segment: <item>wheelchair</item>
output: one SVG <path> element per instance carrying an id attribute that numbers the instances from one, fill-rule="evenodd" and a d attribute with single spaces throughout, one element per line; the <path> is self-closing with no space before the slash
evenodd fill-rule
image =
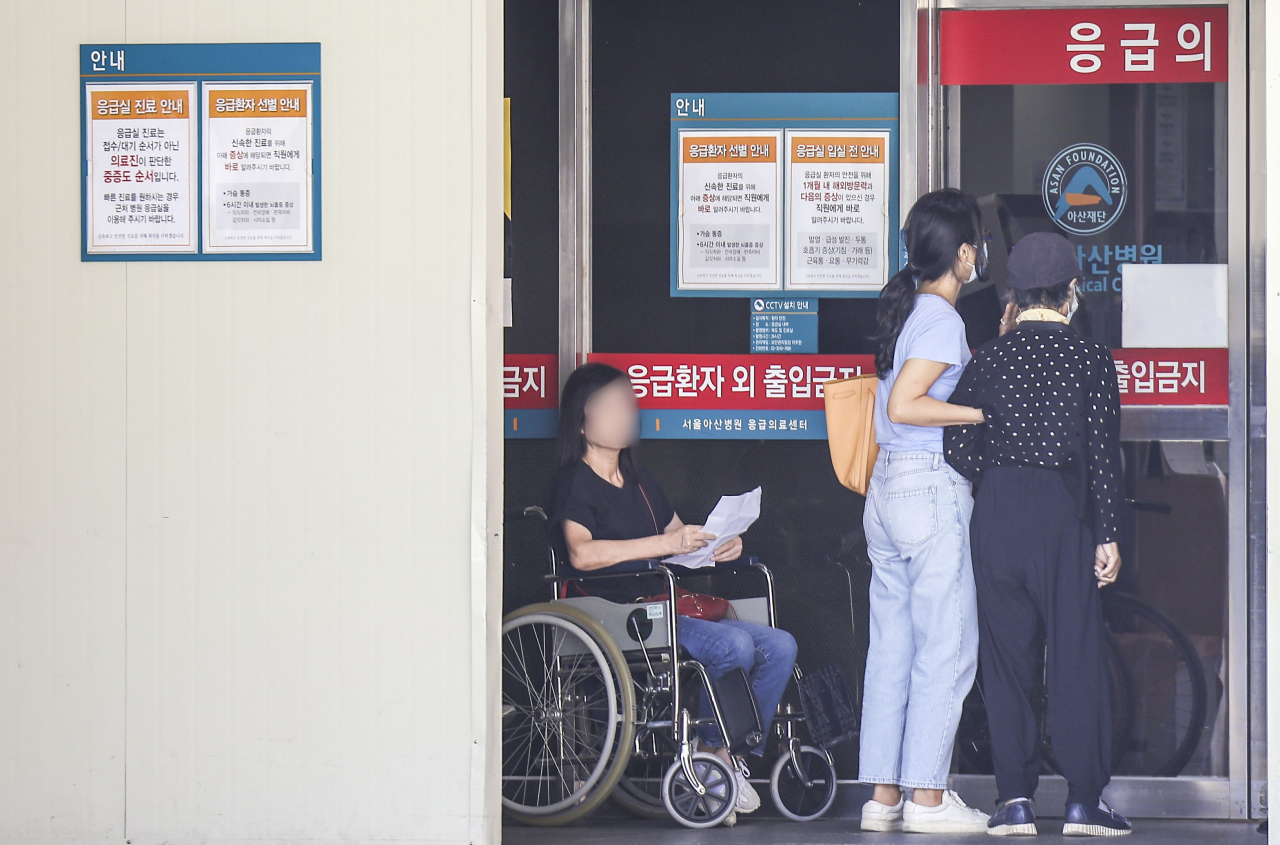
<path id="1" fill-rule="evenodd" d="M 709 828 L 724 823 L 737 806 L 738 787 L 734 769 L 715 754 L 694 751 L 694 728 L 715 723 L 733 755 L 741 755 L 762 744 L 761 721 L 744 672 L 733 672 L 713 682 L 703 666 L 679 648 L 676 629 L 677 584 L 687 573 L 651 560 L 632 570 L 582 573 L 570 569 L 549 546 L 551 601 L 524 606 L 507 614 L 502 623 L 502 804 L 507 817 L 528 825 L 559 826 L 585 817 L 609 798 L 641 818 L 672 818 L 690 828 Z M 768 780 L 774 805 L 786 817 L 802 822 L 822 816 L 834 802 L 837 783 L 834 762 L 828 750 L 801 742 L 796 730 L 806 719 L 785 703 L 775 717 L 774 735 L 781 748 Z M 773 582 L 769 570 L 754 557 L 716 566 L 716 575 L 754 579 L 757 595 L 730 601 L 740 620 L 774 626 Z M 591 595 L 570 595 L 570 585 L 606 579 L 658 579 L 666 580 L 665 599 L 619 604 Z M 713 716 L 698 718 L 698 694 L 706 694 Z M 540 507 L 515 512 L 524 518 L 547 520 Z"/>

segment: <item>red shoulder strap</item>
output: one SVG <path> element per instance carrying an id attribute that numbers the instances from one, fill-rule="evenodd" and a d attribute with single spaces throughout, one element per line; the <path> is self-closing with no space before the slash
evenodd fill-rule
<path id="1" fill-rule="evenodd" d="M 637 479 L 637 485 L 645 500 L 649 510 L 650 510 L 651 516 L 655 529 L 655 534 L 661 534 L 662 530 L 658 526 L 655 513 L 643 487 Z"/>

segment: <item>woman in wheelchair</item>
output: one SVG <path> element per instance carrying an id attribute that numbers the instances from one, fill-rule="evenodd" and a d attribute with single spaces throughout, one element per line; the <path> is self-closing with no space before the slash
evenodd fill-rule
<path id="1" fill-rule="evenodd" d="M 572 372 L 562 391 L 558 436 L 560 467 L 552 482 L 547 511 L 550 537 L 560 557 L 578 571 L 591 572 L 613 567 L 618 571 L 644 568 L 640 562 L 698 550 L 717 540 L 698 525 L 684 525 L 652 475 L 634 461 L 631 449 L 637 438 L 639 416 L 633 389 L 625 373 L 602 363 L 587 363 Z M 739 667 L 748 675 L 766 737 L 795 663 L 796 643 L 791 634 L 769 626 L 730 619 L 715 622 L 682 616 L 677 619 L 677 639 L 692 658 L 702 664 L 712 681 Z M 574 581 L 566 589 L 616 602 L 631 602 L 665 588 L 657 577 Z M 760 807 L 760 798 L 746 779 L 749 773 L 741 760 L 732 760 L 714 724 L 699 728 L 699 750 L 713 752 L 733 766 L 738 782 L 738 812 L 749 813 Z M 736 538 L 716 547 L 711 558 L 718 563 L 735 560 L 742 554 L 742 539 Z M 703 692 L 700 717 L 710 717 L 708 700 Z"/>

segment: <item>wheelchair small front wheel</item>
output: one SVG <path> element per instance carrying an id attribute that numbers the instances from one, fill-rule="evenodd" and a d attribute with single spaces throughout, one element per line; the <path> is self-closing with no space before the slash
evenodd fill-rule
<path id="1" fill-rule="evenodd" d="M 837 775 L 830 757 L 824 750 L 810 746 L 801 746 L 793 765 L 793 755 L 789 750 L 780 755 L 773 767 L 770 780 L 770 791 L 776 808 L 785 816 L 795 821 L 809 821 L 821 817 L 830 807 L 835 799 L 837 784 Z"/>
<path id="2" fill-rule="evenodd" d="M 737 781 L 733 769 L 719 757 L 713 754 L 700 752 L 691 755 L 694 774 L 705 789 L 701 796 L 686 776 L 679 758 L 668 769 L 663 781 L 662 796 L 663 802 L 671 816 L 684 826 L 697 829 L 710 828 L 721 824 L 735 810 L 738 797 Z"/>

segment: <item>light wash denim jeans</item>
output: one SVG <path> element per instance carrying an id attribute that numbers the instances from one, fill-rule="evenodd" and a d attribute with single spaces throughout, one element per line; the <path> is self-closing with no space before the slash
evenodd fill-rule
<path id="1" fill-rule="evenodd" d="M 864 526 L 871 563 L 869 652 L 866 665 L 860 747 L 859 781 L 929 789 L 945 789 L 962 705 L 975 677 L 978 650 L 976 597 L 970 551 L 969 526 L 973 503 L 970 483 L 944 462 L 942 454 L 927 452 L 882 452 L 877 460 L 864 512 Z"/>

